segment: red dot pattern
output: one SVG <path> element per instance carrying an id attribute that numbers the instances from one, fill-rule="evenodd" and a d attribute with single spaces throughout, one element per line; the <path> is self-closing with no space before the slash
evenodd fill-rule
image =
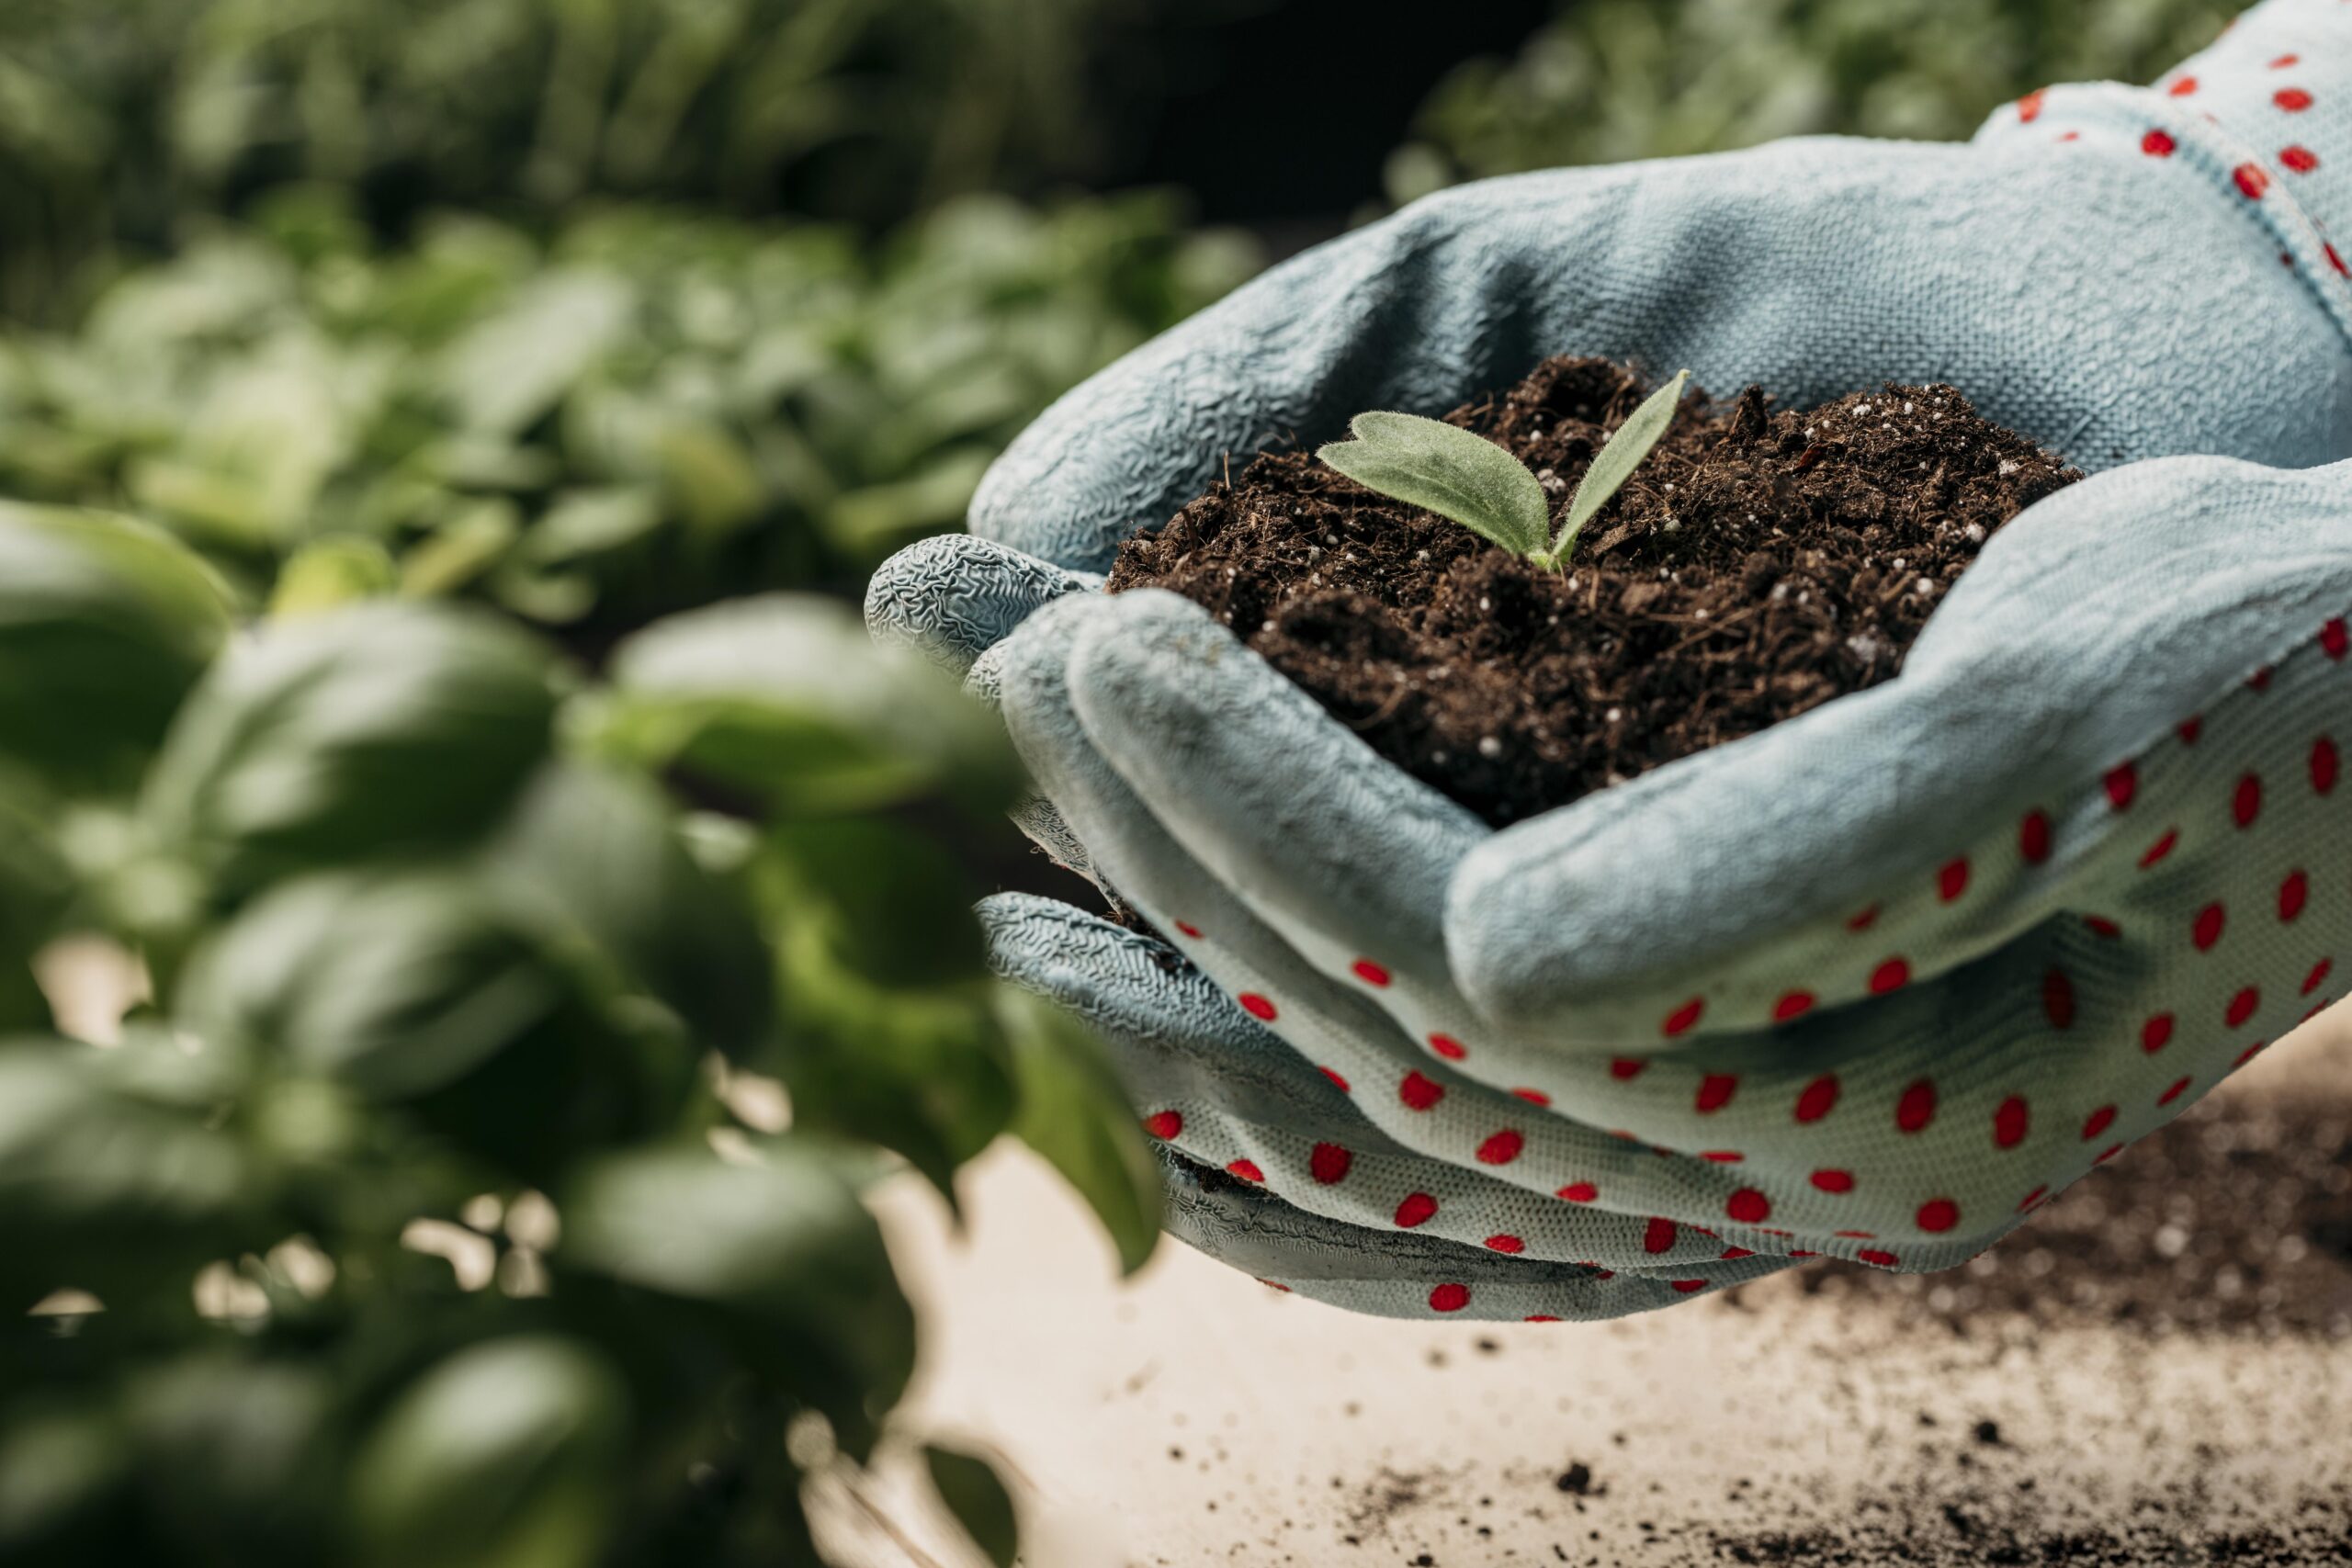
<path id="1" fill-rule="evenodd" d="M 1476 1151 L 1476 1157 L 1482 1163 L 1489 1165 L 1507 1165 L 1517 1159 L 1524 1145 L 1523 1135 L 1519 1131 L 1507 1129 L 1493 1134 L 1482 1142 Z"/>
<path id="2" fill-rule="evenodd" d="M 1616 1215 L 1662 1201 L 1649 1179 L 1613 1180 L 1608 1168 L 1589 1176 L 1555 1168 L 1577 1163 L 1572 1145 L 1537 1145 L 1532 1127 L 1471 1128 L 1465 1146 L 1487 1168 L 1527 1167 L 1526 1174 L 1498 1177 L 1557 1195 L 1563 1224 L 1634 1224 L 1643 1253 L 1656 1258 L 1703 1239 L 1709 1244 L 1702 1256 L 1731 1261 L 1756 1257 L 1750 1247 L 1719 1247 L 1705 1224 L 1731 1224 L 1793 1243 L 1839 1210 L 1886 1233 L 1957 1237 L 1981 1248 L 1992 1214 L 2038 1208 L 2057 1189 L 2035 1167 L 2057 1152 L 2033 1135 L 2039 1128 L 2078 1128 L 2074 1139 L 2058 1131 L 2054 1143 L 2067 1149 L 2097 1149 L 2094 1165 L 2111 1159 L 2139 1125 L 2122 1126 L 2124 1107 L 2141 1107 L 2149 1121 L 2183 1104 L 2200 1083 L 2211 1085 L 2220 1057 L 2235 1052 L 2235 1065 L 2250 1060 L 2267 1042 L 2226 1037 L 2260 1017 L 2263 987 L 2297 983 L 2301 997 L 2313 998 L 2334 972 L 2332 956 L 2303 950 L 2285 975 L 2246 973 L 2269 964 L 2263 943 L 2282 941 L 2281 926 L 2331 932 L 2311 911 L 2324 908 L 2330 922 L 2340 918 L 2339 908 L 2322 899 L 2352 897 L 2352 878 L 2337 873 L 2339 886 L 2302 864 L 2261 863 L 2267 855 L 2309 845 L 2293 815 L 2335 789 L 2342 771 L 2339 750 L 2332 736 L 2305 734 L 2280 757 L 2265 750 L 2231 757 L 2233 708 L 2181 721 L 2167 736 L 2185 749 L 2213 740 L 2198 754 L 2229 766 L 2210 783 L 2211 795 L 2182 798 L 2176 784 L 2171 752 L 2114 765 L 2096 779 L 2099 801 L 2109 814 L 2157 806 L 2177 818 L 2154 818 L 2160 830 L 2139 858 L 2145 867 L 2179 859 L 2178 877 L 2203 878 L 2206 891 L 2227 895 L 2198 904 L 2185 931 L 2171 919 L 2127 917 L 2123 922 L 2076 908 L 2072 939 L 2061 934 L 2050 955 L 2064 960 L 2030 970 L 2041 1016 L 2052 1030 L 2080 1032 L 2084 1050 L 2098 1052 L 2107 1041 L 2137 1041 L 2132 1064 L 2175 1052 L 2191 1070 L 2108 1087 L 2100 1101 L 2068 1095 L 2064 1078 L 2019 1083 L 2015 1092 L 1987 1094 L 1956 1071 L 1949 1086 L 1925 1077 L 1892 1083 L 1820 1071 L 1795 1077 L 1702 1070 L 1706 1046 L 1607 1059 L 1608 1093 L 1623 1093 L 1627 1154 L 1651 1154 L 1696 1168 L 1755 1172 L 1749 1184 L 1715 1186 L 1707 1213 L 1690 1208 L 1626 1223 Z M 1932 862 L 1933 875 L 1846 920 L 1852 931 L 1896 930 L 1906 948 L 1927 919 L 1949 919 L 1940 910 L 1973 899 L 2017 897 L 2019 871 L 2051 863 L 2061 824 L 2084 822 L 2079 804 L 2055 801 L 2013 817 L 2015 860 L 1998 843 Z M 1896 1130 L 1905 1135 L 1939 1135 L 1946 1122 L 1974 1127 L 1982 1160 L 2018 1160 L 2017 1185 L 1991 1193 L 1956 1185 L 1945 1192 L 1908 1190 L 1903 1170 L 1835 1163 L 1838 1128 L 1884 1125 L 1890 1106 Z M 1841 1004 L 1828 1027 L 1843 1025 L 1858 973 L 1870 994 L 1884 995 L 1911 984 L 1913 961 L 1905 953 L 1870 954 L 1864 947 L 1858 969 L 1787 977 L 1804 982 L 1745 992 L 1747 1017 L 1725 1021 L 1727 1032 L 1814 1015 L 1826 999 Z M 1363 1199 L 1402 1231 L 1431 1224 L 1444 1213 L 1439 1194 L 1397 1183 L 1382 1194 L 1394 1170 L 1377 1161 L 1367 1167 L 1344 1145 L 1328 1142 L 1313 1145 L 1306 1173 L 1317 1187 L 1365 1189 Z M 2100 986 L 2085 989 L 2083 980 L 2108 974 L 2075 945 L 2085 931 L 2103 942 L 2122 942 L 2128 923 L 2133 942 L 2154 951 L 2180 942 L 2203 957 L 2199 969 L 2161 968 L 2171 995 L 2133 979 L 2139 996 L 2120 998 L 2125 1015 Z M 1431 1137 L 1463 1138 L 1457 1116 L 1476 1107 L 1432 1072 L 1408 1068 L 1390 1077 L 1397 1099 L 1374 1117 L 1394 1136 L 1397 1109 L 1427 1118 Z M 1464 1207 L 1453 1214 L 1446 1236 L 1504 1256 L 1591 1257 L 1595 1279 L 1610 1279 L 1606 1244 L 1590 1243 L 1568 1252 L 1522 1224 L 1482 1227 Z M 1717 1116 L 1744 1134 L 1737 1147 L 1706 1147 L 1672 1131 L 1675 1115 Z M 1693 994 L 1657 1015 L 1658 1034 L 1670 1039 L 1690 1034 L 1722 998 Z M 2304 644 L 2334 665 L 2352 664 L 2352 633 L 2338 616 Z M 1269 1186 L 1267 1168 L 1212 1144 L 1196 1155 L 1247 1184 Z M 2284 661 L 2245 683 L 2247 692 L 2282 691 L 2320 665 Z M 2094 823 L 2078 847 L 2070 840 L 2070 865 L 2097 872 L 2112 829 Z M 1183 1114 L 1172 1108 L 1152 1111 L 1142 1119 L 1147 1133 L 1164 1141 L 1179 1141 L 1188 1133 Z M 1487 1079 L 1479 1092 L 1512 1094 L 1523 1104 L 1544 1110 L 1554 1104 L 1554 1090 Z M 1471 1305 L 1470 1287 L 1456 1283 L 1430 1287 L 1431 1311 L 1464 1311 Z M 1394 984 L 1391 969 L 1364 956 L 1347 964 L 1356 981 L 1379 990 Z M 1274 1022 L 1282 1011 L 1272 996 L 1249 990 L 1234 998 L 1250 1016 Z M 1421 1036 L 1437 1057 L 1458 1062 L 1472 1055 L 1454 1035 L 1432 1032 Z M 1846 1254 L 1886 1269 L 1904 1267 L 1894 1250 L 1876 1248 Z M 1767 1249 L 1792 1258 L 1813 1256 L 1816 1249 L 1781 1244 Z M 2069 1179 L 2082 1169 L 2078 1155 L 2049 1173 Z M 1834 1234 L 1850 1241 L 1874 1241 L 1870 1230 L 1840 1229 Z M 1785 1202 L 1798 1233 L 1772 1227 Z M 1954 1255 L 1939 1250 L 1912 1266 L 1940 1267 Z M 2151 898 L 2175 900 L 2169 884 L 2151 883 Z M 1623 1206 L 1603 1204 L 1603 1185 L 1614 1185 Z M 2132 896 L 2119 884 L 2109 891 L 2127 909 Z M 1704 1291 L 1712 1281 L 1694 1279 L 1667 1284 Z M 1344 1092 L 1348 1079 L 1327 1066 L 1326 1077 Z M 1811 1036 L 1797 1036 L 1790 1049 L 1812 1050 Z M 1582 1121 L 1573 1095 L 1563 1100 L 1571 1118 Z M 1277 1192 L 1283 1181 L 1280 1164 L 1269 1161 Z M 1812 1145 L 1786 1141 L 1826 1136 L 1834 1141 Z M 1579 1209 L 1596 1211 L 1589 1220 L 1565 1218 Z M 2160 1010 L 2143 1010 L 2153 998 L 2169 1004 Z M 1198 928 L 1170 922 L 1196 940 Z M 2120 1070 L 2109 1055 L 2100 1074 Z"/>

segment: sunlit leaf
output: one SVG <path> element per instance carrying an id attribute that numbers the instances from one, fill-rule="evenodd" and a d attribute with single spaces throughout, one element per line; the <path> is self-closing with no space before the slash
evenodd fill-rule
<path id="1" fill-rule="evenodd" d="M 617 1374 L 594 1348 L 574 1341 L 534 1335 L 496 1339 L 455 1353 L 414 1381 L 379 1421 L 354 1461 L 350 1487 L 350 1529 L 361 1561 L 389 1568 L 583 1568 L 605 1558 L 607 1524 L 621 1499 L 615 1487 L 627 1442 L 629 1395 Z"/>
<path id="2" fill-rule="evenodd" d="M 305 546 L 282 566 L 267 610 L 272 619 L 293 619 L 390 593 L 397 585 L 397 571 L 387 550 L 377 541 L 357 536 L 332 536 Z"/>
<path id="3" fill-rule="evenodd" d="M 674 813 L 653 787 L 638 776 L 583 765 L 553 765 L 535 778 L 487 859 L 491 890 L 535 930 L 663 1003 L 691 1026 L 696 1039 L 736 1057 L 748 1056 L 764 1044 L 774 1021 L 773 964 L 742 888 L 700 865 L 684 845 Z"/>
<path id="4" fill-rule="evenodd" d="M 62 1284 L 101 1290 L 119 1280 L 151 1288 L 155 1277 L 223 1245 L 254 1194 L 256 1176 L 242 1149 L 194 1108 L 154 1101 L 119 1084 L 96 1049 L 71 1043 L 38 1041 L 0 1045 L 0 1292 L 16 1313 Z"/>
<path id="5" fill-rule="evenodd" d="M 761 1145 L 759 1165 L 730 1164 L 692 1148 L 653 1150 L 600 1158 L 578 1175 L 562 1200 L 565 1230 L 558 1264 L 604 1276 L 696 1309 L 701 1321 L 750 1366 L 824 1412 L 844 1447 L 861 1454 L 871 1447 L 881 1414 L 896 1402 L 912 1368 L 914 1324 L 889 1265 L 877 1227 L 831 1156 L 795 1137 Z"/>
<path id="6" fill-rule="evenodd" d="M 187 703 L 147 782 L 141 815 L 160 842 L 181 846 L 232 886 L 280 868 L 421 850 L 480 836 L 548 748 L 554 701 L 548 656 L 529 637 L 481 614 L 382 602 L 266 626 L 232 649 Z"/>
<path id="7" fill-rule="evenodd" d="M 156 746 L 175 710 L 228 637 L 231 611 L 222 584 L 193 555 L 157 530 L 119 516 L 0 503 L 0 761 L 9 760 L 66 782 L 119 782 Z"/>
<path id="8" fill-rule="evenodd" d="M 327 874 L 289 881 L 254 903 L 191 959 L 180 990 L 187 1017 L 208 1036 L 264 1050 L 298 1071 L 331 1077 L 364 1095 L 390 1100 L 410 1099 L 462 1077 L 521 1038 L 554 1012 L 563 991 L 560 977 L 481 890 L 453 874 L 398 873 L 381 875 Z"/>
<path id="9" fill-rule="evenodd" d="M 623 643 L 610 663 L 612 689 L 595 726 L 596 741 L 609 752 L 653 767 L 680 767 L 787 808 L 815 811 L 884 806 L 920 794 L 943 791 L 974 803 L 1007 800 L 1018 774 L 1000 726 L 987 711 L 912 656 L 876 647 L 847 606 L 811 596 L 775 594 L 717 604 L 663 620 Z"/>

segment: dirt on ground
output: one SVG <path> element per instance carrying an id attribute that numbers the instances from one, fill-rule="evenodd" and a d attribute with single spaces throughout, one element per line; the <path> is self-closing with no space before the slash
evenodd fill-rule
<path id="1" fill-rule="evenodd" d="M 1100 1235 L 1050 1175 L 1017 1150 L 991 1154 L 965 1183 L 966 1232 L 914 1181 L 885 1205 L 886 1225 L 923 1313 L 928 1348 L 910 1414 L 941 1433 L 997 1447 L 1022 1478 L 1030 1568 L 1219 1564 L 1461 1568 L 1466 1565 L 2103 1564 L 2117 1568 L 2352 1563 L 2352 1019 L 2339 1007 L 2296 1032 L 2189 1113 L 2084 1180 L 1970 1268 L 1918 1277 L 1823 1264 L 1664 1312 L 1598 1325 L 1453 1325 L 1359 1318 L 1272 1291 L 1172 1245 L 1133 1283 L 1116 1283 Z M 875 1567 L 926 1561 L 876 1540 Z"/>

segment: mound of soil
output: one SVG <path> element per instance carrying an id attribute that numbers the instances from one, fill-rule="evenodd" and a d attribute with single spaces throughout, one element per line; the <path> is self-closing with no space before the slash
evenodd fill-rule
<path id="1" fill-rule="evenodd" d="M 1616 496 L 1590 521 L 1566 573 L 1546 572 L 1452 522 L 1358 486 L 1304 452 L 1273 453 L 1120 548 L 1109 589 L 1162 586 L 1194 599 L 1391 760 L 1500 826 L 1891 678 L 1928 615 L 1990 534 L 2031 502 L 2082 477 L 2027 439 L 1983 419 L 1953 387 L 1890 385 L 1804 412 L 1773 412 L 1757 386 L 1724 404 L 1688 396 L 1668 433 Z M 1633 371 L 1602 359 L 1555 357 L 1502 395 L 1452 411 L 1447 421 L 1494 439 L 1533 468 L 1552 497 L 1555 527 L 1591 457 L 1650 389 Z"/>

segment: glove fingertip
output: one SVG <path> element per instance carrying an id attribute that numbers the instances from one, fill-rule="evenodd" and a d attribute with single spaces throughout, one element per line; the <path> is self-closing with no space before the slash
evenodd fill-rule
<path id="1" fill-rule="evenodd" d="M 994 542 L 958 533 L 928 536 L 894 554 L 877 569 L 865 592 L 865 615 L 869 633 L 877 642 L 907 646 L 953 674 L 966 674 L 976 659 L 1043 605 L 1068 594 L 1100 588 L 1102 580 L 1091 574 L 1074 572 Z"/>

